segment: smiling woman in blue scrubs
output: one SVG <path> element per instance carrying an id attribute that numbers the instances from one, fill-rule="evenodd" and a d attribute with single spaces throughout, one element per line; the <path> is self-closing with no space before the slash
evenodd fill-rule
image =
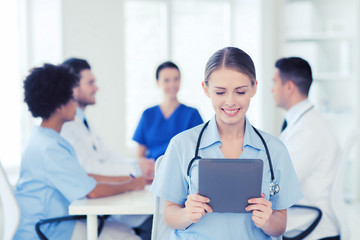
<path id="1" fill-rule="evenodd" d="M 159 65 L 156 71 L 156 76 L 157 86 L 162 89 L 164 97 L 161 104 L 149 108 L 144 111 L 132 139 L 138 143 L 138 157 L 144 161 L 139 162 L 141 167 L 151 178 L 154 168 L 154 162 L 159 156 L 163 155 L 172 137 L 181 132 L 203 123 L 202 119 L 198 111 L 194 108 L 185 105 L 179 102 L 177 96 L 180 86 L 181 78 L 178 66 L 172 62 L 168 61 Z"/>
<path id="2" fill-rule="evenodd" d="M 276 184 L 280 185 L 280 191 L 274 195 L 270 195 L 271 174 L 264 145 L 259 137 L 255 132 L 246 116 L 250 103 L 251 98 L 256 94 L 257 84 L 254 65 L 249 55 L 237 48 L 229 47 L 217 51 L 208 61 L 205 72 L 205 79 L 202 85 L 205 93 L 211 100 L 216 115 L 211 119 L 203 134 L 198 155 L 204 158 L 258 158 L 264 161 L 262 192 L 261 198 L 254 198 L 249 200 L 250 205 L 245 209 L 250 213 L 213 213 L 211 207 L 207 204 L 212 200 L 197 194 L 198 188 L 198 161 L 194 162 L 188 178 L 187 173 L 188 164 L 194 156 L 197 140 L 203 124 L 179 134 L 172 139 L 156 174 L 151 191 L 161 198 L 166 200 L 164 214 L 165 223 L 173 229 L 170 239 L 266 239 L 271 239 L 271 236 L 281 236 L 285 230 L 286 224 L 286 209 L 298 201 L 302 196 L 299 184 L 288 153 L 284 145 L 275 137 L 260 131 L 268 147 L 272 162 Z"/>

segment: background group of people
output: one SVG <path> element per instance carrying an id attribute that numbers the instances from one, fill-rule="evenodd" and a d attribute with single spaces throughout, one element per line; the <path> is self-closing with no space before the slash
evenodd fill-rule
<path id="1" fill-rule="evenodd" d="M 151 192 L 166 200 L 164 209 L 165 223 L 173 230 L 169 239 L 240 239 L 267 239 L 271 236 L 280 236 L 285 232 L 287 218 L 286 209 L 297 203 L 320 207 L 323 212 L 323 217 L 318 226 L 311 234 L 309 239 L 339 239 L 336 221 L 330 207 L 330 188 L 336 172 L 336 162 L 339 149 L 335 140 L 308 99 L 308 94 L 312 81 L 311 67 L 305 60 L 296 57 L 279 59 L 276 63 L 272 90 L 276 104 L 287 111 L 280 139 L 260 131 L 269 148 L 280 192 L 272 196 L 269 191 L 270 173 L 265 150 L 246 116 L 252 98 L 256 93 L 258 82 L 256 78 L 255 67 L 249 55 L 238 48 L 228 47 L 218 51 L 211 56 L 206 66 L 203 87 L 204 93 L 210 98 L 215 114 L 204 133 L 199 152 L 202 157 L 215 158 L 261 158 L 264 162 L 262 197 L 249 199 L 248 214 L 214 213 L 207 203 L 212 200 L 198 194 L 196 163 L 188 179 L 186 175 L 186 168 L 193 157 L 199 133 L 203 126 L 203 121 L 197 109 L 182 104 L 177 97 L 181 81 L 180 69 L 170 61 L 162 63 L 156 70 L 156 85 L 163 90 L 163 102 L 143 112 L 132 139 L 138 143 L 137 157 L 142 174 L 131 178 L 132 167 L 118 155 L 106 147 L 85 114 L 86 107 L 95 104 L 95 96 L 98 88 L 89 64 L 85 59 L 71 58 L 57 66 L 49 64 L 31 70 L 24 82 L 25 100 L 33 116 L 42 118 L 41 126 L 35 127 L 22 157 L 20 177 L 17 184 L 15 194 L 21 209 L 21 221 L 14 239 L 36 239 L 35 225 L 39 220 L 67 215 L 69 203 L 84 197 L 94 198 L 113 195 L 127 191 L 143 189 L 147 183 L 152 184 Z M 150 239 L 151 233 L 152 216 L 111 216 L 106 222 L 99 239 Z M 49 239 L 86 239 L 85 221 L 69 221 L 44 226 L 43 230 Z M 154 163 L 161 154 L 165 156 L 154 179 Z"/>

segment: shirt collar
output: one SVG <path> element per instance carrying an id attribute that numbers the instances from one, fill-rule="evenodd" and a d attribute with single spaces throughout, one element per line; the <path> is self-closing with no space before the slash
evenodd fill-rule
<path id="1" fill-rule="evenodd" d="M 76 116 L 74 116 L 82 121 L 85 119 L 85 115 L 83 110 L 79 107 L 77 107 L 76 112 Z"/>
<path id="2" fill-rule="evenodd" d="M 209 146 L 218 142 L 221 143 L 221 139 L 219 135 L 219 133 L 216 122 L 216 117 L 214 114 L 214 117 L 210 120 L 209 124 L 203 134 L 199 148 L 200 149 L 205 148 Z M 260 149 L 264 150 L 263 144 L 262 143 L 259 137 L 252 127 L 252 126 L 246 116 L 245 119 L 245 131 L 244 136 L 243 147 L 247 146 L 251 146 L 252 147 L 260 150 Z"/>
<path id="3" fill-rule="evenodd" d="M 221 140 L 219 134 L 219 133 L 216 122 L 216 115 L 214 115 L 209 122 L 208 126 L 207 127 L 202 136 L 200 144 L 199 149 L 205 148 L 215 143 L 220 142 L 221 144 Z"/>
<path id="4" fill-rule="evenodd" d="M 245 120 L 245 131 L 244 136 L 243 147 L 247 146 L 251 146 L 252 147 L 260 150 L 264 150 L 264 147 L 261 140 L 258 135 L 253 128 L 250 122 L 246 117 Z"/>
<path id="5" fill-rule="evenodd" d="M 311 102 L 307 99 L 304 100 L 298 103 L 289 109 L 286 114 L 285 117 L 286 120 L 288 125 L 292 125 L 299 117 L 305 111 L 312 106 Z"/>

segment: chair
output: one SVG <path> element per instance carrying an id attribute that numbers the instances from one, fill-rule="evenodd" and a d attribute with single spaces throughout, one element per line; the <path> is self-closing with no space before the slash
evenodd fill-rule
<path id="1" fill-rule="evenodd" d="M 86 219 L 86 215 L 73 215 L 69 216 L 66 216 L 54 218 L 47 219 L 43 219 L 37 222 L 35 226 L 35 230 L 40 240 L 48 240 L 48 239 L 40 229 L 41 226 L 45 224 L 49 224 L 57 222 L 67 221 L 84 220 Z M 104 226 L 104 225 L 106 218 L 110 215 L 106 215 L 102 216 L 98 216 L 99 223 L 98 228 L 98 237 L 99 237 Z"/>
<path id="2" fill-rule="evenodd" d="M 283 240 L 300 240 L 306 238 L 316 227 L 320 221 L 322 217 L 322 211 L 318 208 L 313 206 L 299 205 L 294 205 L 287 211 L 290 212 L 297 217 L 292 219 L 290 223 L 288 219 L 287 231 L 283 234 Z M 294 230 L 293 228 L 294 225 Z"/>
<path id="3" fill-rule="evenodd" d="M 4 216 L 3 221 L 4 219 L 3 230 L 3 238 L 1 239 L 8 240 L 12 240 L 17 229 L 20 219 L 20 209 L 16 199 L 12 188 L 9 182 L 6 174 L 0 162 L 0 192 Z"/>
<path id="4" fill-rule="evenodd" d="M 168 240 L 172 229 L 168 227 L 167 226 L 164 221 L 163 213 L 164 205 L 165 201 L 159 197 L 155 195 L 155 211 L 153 217 L 152 236 L 151 240 Z M 160 156 L 156 161 L 155 166 L 155 176 L 160 164 L 163 157 L 164 156 Z"/>
<path id="5" fill-rule="evenodd" d="M 360 129 L 355 128 L 351 130 L 346 138 L 341 159 L 341 160 L 338 166 L 338 172 L 336 176 L 335 183 L 332 190 L 331 195 L 331 206 L 334 213 L 335 213 L 336 221 L 340 234 L 342 240 L 350 240 L 350 231 L 348 226 L 346 214 L 345 210 L 346 208 L 345 204 L 343 190 L 344 192 L 344 179 L 346 172 L 346 165 L 349 160 L 351 154 L 355 149 L 356 145 L 360 142 Z"/>
<path id="6" fill-rule="evenodd" d="M 350 240 L 350 233 L 347 221 L 346 213 L 345 209 L 346 209 L 344 198 L 344 178 L 346 169 L 345 167 L 351 154 L 355 148 L 356 144 L 359 143 L 360 137 L 360 129 L 352 129 L 348 135 L 345 141 L 344 149 L 342 154 L 338 153 L 338 157 L 341 160 L 333 167 L 337 169 L 333 186 L 331 190 L 330 199 L 330 205 L 334 213 L 335 217 L 334 221 L 335 221 L 338 228 L 339 234 L 342 240 Z M 291 232 L 285 232 L 283 239 L 302 239 L 308 235 L 302 234 L 305 232 L 301 232 L 302 235 L 293 236 Z M 308 217 L 310 213 L 306 215 Z M 305 212 L 304 216 L 307 214 Z"/>

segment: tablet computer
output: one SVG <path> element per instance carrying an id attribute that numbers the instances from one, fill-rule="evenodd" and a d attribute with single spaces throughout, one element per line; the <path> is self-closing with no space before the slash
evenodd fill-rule
<path id="1" fill-rule="evenodd" d="M 198 169 L 199 177 L 199 195 L 207 197 L 210 199 L 209 205 L 212 206 L 213 212 L 250 213 L 244 210 L 248 205 L 248 199 L 261 197 L 261 193 L 263 169 L 263 161 L 259 159 L 216 159 L 204 158 L 199 160 L 199 165 Z"/>

